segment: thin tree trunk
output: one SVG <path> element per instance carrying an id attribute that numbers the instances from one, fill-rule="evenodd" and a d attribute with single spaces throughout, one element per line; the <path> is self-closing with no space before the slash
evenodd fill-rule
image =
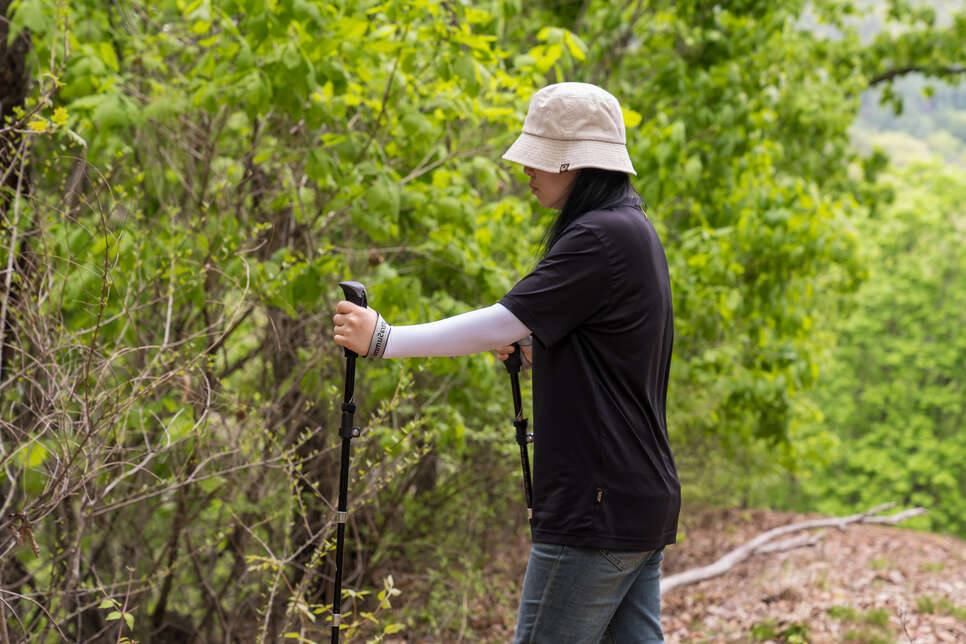
<path id="1" fill-rule="evenodd" d="M 8 46 L 9 22 L 7 15 L 12 0 L 0 0 L 0 179 L 0 229 L 3 246 L 7 252 L 3 254 L 4 279 L 0 280 L 0 383 L 4 382 L 11 357 L 14 335 L 10 318 L 23 283 L 12 279 L 14 274 L 21 274 L 27 268 L 27 245 L 19 234 L 16 210 L 20 201 L 29 193 L 29 168 L 26 162 L 22 136 L 9 126 L 13 122 L 15 110 L 24 108 L 29 81 L 26 64 L 30 43 L 29 34 L 24 31 Z"/>

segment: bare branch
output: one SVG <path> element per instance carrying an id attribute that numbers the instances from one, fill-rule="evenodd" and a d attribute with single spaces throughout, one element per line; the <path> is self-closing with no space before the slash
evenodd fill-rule
<path id="1" fill-rule="evenodd" d="M 896 505 L 895 503 L 886 503 L 864 512 L 844 517 L 824 518 L 798 522 L 778 527 L 763 533 L 739 547 L 732 550 L 711 564 L 666 577 L 661 582 L 661 590 L 662 594 L 681 586 L 692 584 L 721 575 L 755 554 L 781 551 L 812 544 L 822 536 L 795 538 L 773 543 L 774 539 L 787 534 L 819 528 L 837 528 L 844 531 L 851 524 L 862 523 L 895 524 L 905 519 L 925 513 L 926 510 L 920 507 L 909 509 L 887 517 L 873 516 Z"/>
<path id="2" fill-rule="evenodd" d="M 966 73 L 966 68 L 962 67 L 941 67 L 907 66 L 886 71 L 872 78 L 869 82 L 869 87 L 871 87 L 894 80 L 895 78 L 914 73 L 920 73 L 927 76 L 936 77 L 947 77 L 954 76 Z"/>

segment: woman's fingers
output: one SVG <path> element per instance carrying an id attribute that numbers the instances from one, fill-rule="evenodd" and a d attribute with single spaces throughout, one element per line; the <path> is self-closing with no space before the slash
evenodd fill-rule
<path id="1" fill-rule="evenodd" d="M 499 360 L 504 361 L 509 357 L 509 355 L 515 351 L 515 349 L 512 345 L 508 345 L 495 350 L 494 353 Z M 521 347 L 523 353 L 524 365 L 525 367 L 529 367 L 532 363 L 532 346 L 528 345 L 525 345 Z"/>
<path id="2" fill-rule="evenodd" d="M 510 353 L 514 352 L 515 348 L 511 345 L 508 345 L 495 350 L 494 352 L 496 356 L 499 360 L 504 361 L 509 357 Z"/>
<path id="3" fill-rule="evenodd" d="M 362 310 L 362 308 L 355 304 L 345 300 L 338 302 L 336 309 L 337 313 L 350 313 L 357 310 Z"/>
<path id="4" fill-rule="evenodd" d="M 377 318 L 376 312 L 372 309 L 360 307 L 348 301 L 340 301 L 337 305 L 337 313 L 333 316 L 334 330 L 333 336 L 335 343 L 351 350 L 360 355 L 364 355 L 368 352 L 370 339 L 374 330 Z"/>

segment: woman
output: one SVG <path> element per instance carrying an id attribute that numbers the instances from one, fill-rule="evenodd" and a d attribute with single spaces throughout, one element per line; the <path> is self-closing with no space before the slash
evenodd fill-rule
<path id="1" fill-rule="evenodd" d="M 673 320 L 667 263 L 660 241 L 627 177 L 636 173 L 627 152 L 622 112 L 616 99 L 601 88 L 583 83 L 561 83 L 542 88 L 532 99 L 522 133 L 502 158 L 524 165 L 531 189 L 541 205 L 561 212 L 546 234 L 543 257 L 535 268 L 495 305 L 428 324 L 392 327 L 374 311 L 340 301 L 334 318 L 336 343 L 371 357 L 455 356 L 496 349 L 504 360 L 515 341 L 532 336 L 534 428 L 533 544 L 524 582 L 516 632 L 516 642 L 661 642 L 659 567 L 664 546 L 675 542 L 681 492 L 666 432 L 665 403 L 673 335 Z"/>

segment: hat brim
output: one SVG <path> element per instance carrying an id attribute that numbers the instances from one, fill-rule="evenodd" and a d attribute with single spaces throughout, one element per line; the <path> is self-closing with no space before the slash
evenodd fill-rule
<path id="1" fill-rule="evenodd" d="M 557 173 L 591 167 L 628 173 L 637 176 L 624 144 L 593 140 L 566 140 L 554 139 L 532 135 L 524 131 L 502 156 L 505 160 L 548 172 Z"/>

